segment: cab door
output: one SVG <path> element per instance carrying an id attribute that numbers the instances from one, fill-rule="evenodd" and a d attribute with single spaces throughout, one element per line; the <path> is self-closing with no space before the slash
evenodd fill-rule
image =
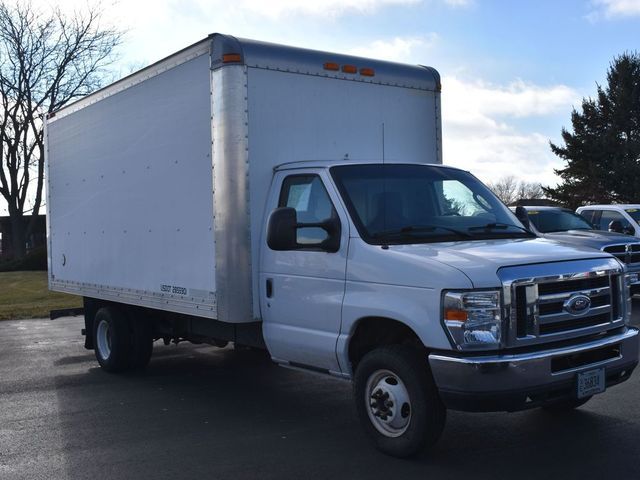
<path id="1" fill-rule="evenodd" d="M 341 323 L 341 312 L 345 289 L 349 228 L 346 214 L 340 204 L 326 171 L 310 169 L 276 173 L 267 209 L 267 218 L 276 207 L 291 207 L 295 209 L 298 223 L 319 223 L 334 215 L 340 219 L 340 244 L 338 250 L 332 253 L 319 249 L 329 233 L 318 227 L 297 228 L 297 247 L 291 250 L 275 251 L 268 247 L 265 233 L 261 242 L 260 299 L 264 338 L 272 357 L 276 360 L 332 371 L 339 371 L 336 353 L 336 345 Z"/>

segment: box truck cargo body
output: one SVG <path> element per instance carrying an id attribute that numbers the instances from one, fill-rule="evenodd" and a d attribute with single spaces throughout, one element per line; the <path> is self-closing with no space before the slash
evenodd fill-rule
<path id="1" fill-rule="evenodd" d="M 252 322 L 260 319 L 257 279 L 258 255 L 266 198 L 275 165 L 304 160 L 360 159 L 431 163 L 441 162 L 440 138 L 439 79 L 434 69 L 369 61 L 362 68 L 374 69 L 375 77 L 327 69 L 325 63 L 354 63 L 351 58 L 242 41 L 242 61 L 222 62 L 226 51 L 240 51 L 239 43 L 231 37 L 214 36 L 56 113 L 47 123 L 49 169 L 48 183 L 50 226 L 50 279 L 52 289 L 234 322 Z"/>
<path id="2" fill-rule="evenodd" d="M 471 411 L 508 411 L 539 406 L 558 410 L 576 408 L 607 388 L 628 379 L 638 360 L 638 331 L 630 326 L 629 274 L 623 264 L 607 253 L 538 239 L 471 173 L 442 165 L 439 75 L 435 69 L 281 46 L 216 34 L 52 114 L 45 125 L 50 289 L 84 296 L 85 347 L 94 349 L 98 362 L 108 373 L 143 367 L 149 361 L 155 339 L 266 348 L 276 364 L 330 374 L 353 382 L 356 408 L 365 430 L 381 450 L 395 456 L 408 456 L 435 442 L 443 430 L 447 408 Z"/>

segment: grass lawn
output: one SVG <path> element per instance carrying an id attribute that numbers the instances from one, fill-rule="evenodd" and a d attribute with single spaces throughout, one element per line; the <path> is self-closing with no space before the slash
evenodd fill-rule
<path id="1" fill-rule="evenodd" d="M 48 318 L 50 310 L 78 307 L 82 307 L 82 298 L 65 294 L 49 291 L 47 284 L 47 272 L 41 271 L 27 271 L 23 272 L 0 272 L 0 320 L 32 318 Z"/>

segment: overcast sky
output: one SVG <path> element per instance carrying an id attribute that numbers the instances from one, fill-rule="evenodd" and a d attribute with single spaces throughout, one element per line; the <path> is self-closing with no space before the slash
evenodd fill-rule
<path id="1" fill-rule="evenodd" d="M 548 141 L 559 142 L 561 127 L 570 125 L 570 113 L 573 106 L 579 107 L 582 97 L 594 95 L 596 82 L 604 83 L 607 67 L 614 56 L 637 48 L 640 37 L 640 0 L 518 0 L 122 0 L 102 2 L 106 20 L 128 31 L 120 50 L 119 71 L 124 74 L 164 57 L 215 32 L 329 51 L 348 52 L 370 57 L 434 66 L 442 76 L 444 163 L 468 169 L 487 182 L 511 173 L 525 180 L 553 184 L 558 181 L 552 170 L 563 165 L 549 150 Z M 37 6 L 58 5 L 67 10 L 86 6 L 87 0 L 33 1 Z"/>

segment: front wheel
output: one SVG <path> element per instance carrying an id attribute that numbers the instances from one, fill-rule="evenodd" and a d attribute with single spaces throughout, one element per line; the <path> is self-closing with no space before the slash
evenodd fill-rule
<path id="1" fill-rule="evenodd" d="M 354 393 L 357 412 L 366 432 L 380 450 L 387 454 L 398 457 L 411 456 L 432 445 L 438 440 L 443 430 L 446 418 L 446 410 L 438 395 L 437 389 L 428 369 L 427 361 L 417 348 L 403 345 L 393 345 L 379 348 L 366 354 L 357 367 L 354 379 Z"/>

